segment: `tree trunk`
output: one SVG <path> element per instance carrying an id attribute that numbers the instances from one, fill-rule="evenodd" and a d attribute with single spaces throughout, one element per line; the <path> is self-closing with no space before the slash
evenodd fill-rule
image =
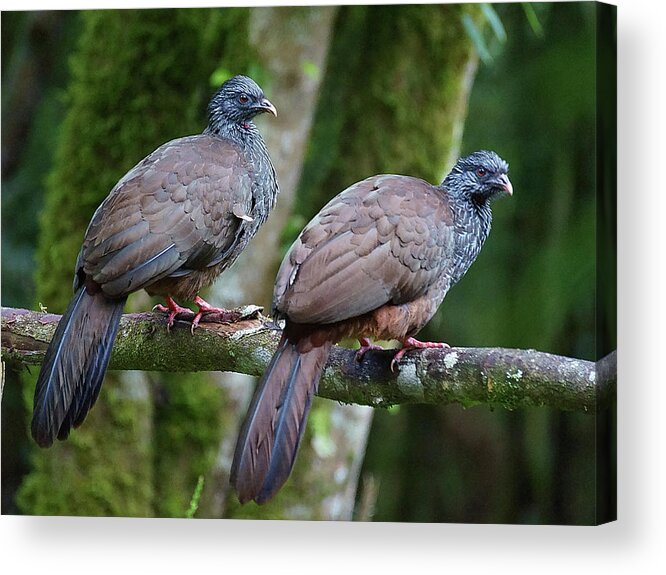
<path id="1" fill-rule="evenodd" d="M 354 182 L 378 173 L 408 174 L 439 183 L 458 153 L 471 85 L 476 71 L 477 56 L 462 27 L 461 18 L 465 10 L 476 20 L 480 13 L 477 6 L 433 5 L 429 6 L 344 6 L 338 11 L 328 65 L 295 207 L 296 216 L 285 234 L 290 242 L 305 223 L 332 197 Z M 317 413 L 330 413 L 331 422 L 341 417 L 351 421 L 355 419 L 355 407 L 335 405 L 317 398 L 313 405 L 313 422 L 306 433 L 317 432 Z M 367 481 L 361 497 L 363 509 L 354 517 L 366 520 L 371 519 L 377 490 L 366 486 L 373 481 Z M 370 424 L 372 413 L 358 415 L 366 426 Z M 296 474 L 307 455 L 307 450 L 296 464 Z M 309 446 L 311 436 L 306 434 L 303 445 Z"/>
<path id="2" fill-rule="evenodd" d="M 280 191 L 276 208 L 238 260 L 211 289 L 211 299 L 218 304 L 234 306 L 249 302 L 259 302 L 269 308 L 272 295 L 273 280 L 281 258 L 280 236 L 291 210 L 303 162 L 322 77 L 324 73 L 330 36 L 336 7 L 286 7 L 282 8 L 257 8 L 250 11 L 247 33 L 249 47 L 255 55 L 254 68 L 266 79 L 264 88 L 278 109 L 277 120 L 261 121 L 260 127 L 277 173 Z M 229 471 L 237 434 L 252 393 L 253 378 L 238 373 L 218 373 L 216 378 L 227 399 L 222 409 L 225 428 L 218 450 L 214 472 L 214 507 L 196 516 L 239 516 L 237 503 L 229 485 Z M 302 507 L 323 518 L 336 519 L 337 515 L 321 510 L 322 500 L 312 493 L 305 493 L 300 502 Z M 271 511 L 271 517 L 296 518 L 289 507 L 278 500 Z M 343 452 L 355 453 L 361 459 L 364 449 L 364 442 L 357 440 Z M 295 472 L 295 482 L 300 475 Z M 352 479 L 340 487 L 346 487 Z"/>
<path id="3" fill-rule="evenodd" d="M 82 32 L 71 62 L 71 79 L 67 90 L 68 112 L 59 136 L 54 168 L 48 180 L 38 253 L 37 284 L 39 301 L 54 311 L 62 310 L 71 294 L 73 266 L 85 228 L 93 212 L 118 179 L 139 160 L 168 139 L 201 131 L 205 123 L 205 106 L 213 89 L 208 82 L 220 54 L 234 33 L 242 34 L 247 10 L 178 10 L 106 10 L 81 12 Z M 84 427 L 48 451 L 33 450 L 34 469 L 21 488 L 18 500 L 23 511 L 30 514 L 151 516 L 156 515 L 184 515 L 197 478 L 213 460 L 222 427 L 216 412 L 222 399 L 214 384 L 170 387 L 168 377 L 153 386 L 147 373 L 107 377 L 101 394 Z M 145 307 L 146 296 L 130 297 L 130 306 Z"/>

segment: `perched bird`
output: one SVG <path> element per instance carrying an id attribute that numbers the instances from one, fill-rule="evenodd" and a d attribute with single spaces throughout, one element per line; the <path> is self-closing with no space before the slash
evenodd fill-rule
<path id="1" fill-rule="evenodd" d="M 75 266 L 73 298 L 59 323 L 45 356 L 35 392 L 31 435 L 40 446 L 49 447 L 56 438 L 65 439 L 72 428 L 81 424 L 98 397 L 125 302 L 130 293 L 144 289 L 150 294 L 166 298 L 169 327 L 173 324 L 176 315 L 189 310 L 178 305 L 175 300 L 192 300 L 200 307 L 192 323 L 194 329 L 203 313 L 225 311 L 211 306 L 196 294 L 233 263 L 267 217 L 275 202 L 278 190 L 275 172 L 263 140 L 252 120 L 258 113 L 269 112 L 277 116 L 276 110 L 253 79 L 236 75 L 221 85 L 208 104 L 208 124 L 202 134 L 176 139 L 162 145 L 133 168 L 119 181 L 95 212 L 88 227 Z"/>
<path id="2" fill-rule="evenodd" d="M 507 163 L 494 152 L 480 151 L 460 159 L 438 187 L 416 178 L 398 175 L 378 175 L 354 184 L 332 199 L 306 226 L 283 259 L 276 278 L 273 300 L 273 316 L 286 322 L 278 347 L 255 391 L 236 446 L 230 479 L 242 503 L 253 500 L 260 504 L 270 500 L 285 482 L 293 465 L 319 378 L 334 343 L 344 338 L 358 338 L 361 344 L 357 359 L 374 346 L 368 338 L 400 340 L 402 347 L 393 358 L 392 368 L 407 350 L 428 347 L 449 347 L 443 343 L 420 342 L 412 337 L 431 319 L 451 286 L 458 282 L 476 258 L 492 227 L 490 199 L 512 192 Z"/>

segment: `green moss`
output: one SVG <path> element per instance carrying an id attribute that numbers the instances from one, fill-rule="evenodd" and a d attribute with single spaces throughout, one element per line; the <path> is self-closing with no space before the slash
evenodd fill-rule
<path id="1" fill-rule="evenodd" d="M 81 35 L 70 62 L 71 79 L 63 96 L 68 112 L 59 130 L 53 170 L 48 177 L 37 257 L 37 298 L 53 312 L 63 311 L 71 294 L 73 267 L 87 223 L 97 206 L 123 174 L 160 144 L 176 137 L 200 132 L 205 124 L 205 106 L 213 90 L 209 81 L 215 69 L 223 65 L 236 74 L 248 71 L 254 54 L 247 47 L 248 9 L 233 9 L 105 10 L 80 12 Z M 29 514 L 74 515 L 183 516 L 199 476 L 211 468 L 220 436 L 219 409 L 221 397 L 214 384 L 202 376 L 171 376 L 157 388 L 167 391 L 153 410 L 153 396 L 144 376 L 107 376 L 98 402 L 81 428 L 73 432 L 69 440 L 46 451 L 33 451 L 33 470 L 22 485 L 19 497 L 20 509 Z M 31 407 L 34 387 L 28 390 L 26 401 Z"/>
<path id="2" fill-rule="evenodd" d="M 204 374 L 172 375 L 162 376 L 158 389 L 159 398 L 155 408 L 155 427 L 157 432 L 154 439 L 155 460 L 156 514 L 163 517 L 179 517 L 186 512 L 199 476 L 204 476 L 213 468 L 222 432 L 220 414 L 222 410 L 224 397 L 219 388 Z"/>
<path id="3" fill-rule="evenodd" d="M 150 461 L 150 430 L 138 430 L 136 424 L 150 420 L 152 407 L 149 402 L 135 400 L 133 394 L 137 391 L 111 377 L 107 377 L 104 385 L 105 401 L 100 401 L 89 415 L 81 429 L 75 430 L 66 442 L 58 442 L 47 451 L 35 450 L 33 454 L 34 469 L 21 486 L 18 497 L 18 505 L 26 512 L 37 515 L 131 516 L 136 517 L 152 516 L 153 492 L 151 467 L 145 463 Z M 26 386 L 26 399 L 31 402 L 34 386 Z"/>

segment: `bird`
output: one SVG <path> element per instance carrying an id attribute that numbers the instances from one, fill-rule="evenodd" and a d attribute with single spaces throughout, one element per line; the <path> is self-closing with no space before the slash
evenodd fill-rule
<path id="1" fill-rule="evenodd" d="M 361 345 L 355 356 L 360 361 L 368 350 L 378 348 L 370 339 L 397 340 L 402 344 L 391 361 L 392 370 L 408 350 L 449 346 L 443 342 L 422 342 L 413 337 L 432 318 L 450 288 L 459 281 L 475 260 L 490 232 L 492 216 L 490 201 L 513 192 L 506 163 L 496 152 L 480 150 L 459 159 L 440 185 L 435 186 L 419 178 L 401 175 L 381 174 L 359 181 L 338 194 L 308 223 L 284 257 L 275 280 L 272 307 L 273 320 L 285 324 L 275 353 L 256 388 L 238 437 L 229 479 L 241 503 L 252 501 L 261 504 L 271 500 L 286 481 L 293 466 L 319 379 L 333 345 L 344 338 L 358 338 Z"/>
<path id="2" fill-rule="evenodd" d="M 227 311 L 209 304 L 197 294 L 234 262 L 268 216 L 276 201 L 279 190 L 275 171 L 262 136 L 252 120 L 257 114 L 270 113 L 277 117 L 277 110 L 252 78 L 238 75 L 226 80 L 213 95 L 207 107 L 208 122 L 202 133 L 172 140 L 160 146 L 123 176 L 93 214 L 75 264 L 72 298 L 47 349 L 36 385 L 31 429 L 32 437 L 40 447 L 50 447 L 56 438 L 65 440 L 73 428 L 80 426 L 98 397 L 125 302 L 130 294 L 143 289 L 150 294 L 164 297 L 167 305 L 155 308 L 168 313 L 167 328 L 172 326 L 177 315 L 191 311 L 176 302 L 193 301 L 198 307 L 191 329 L 195 328 L 204 314 Z"/>

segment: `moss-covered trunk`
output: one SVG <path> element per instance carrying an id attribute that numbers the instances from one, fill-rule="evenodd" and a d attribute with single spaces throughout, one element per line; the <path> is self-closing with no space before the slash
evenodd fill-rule
<path id="1" fill-rule="evenodd" d="M 36 276 L 38 299 L 52 311 L 62 311 L 70 297 L 74 262 L 86 226 L 96 206 L 129 168 L 160 144 L 175 137 L 200 132 L 205 124 L 205 106 L 213 88 L 209 80 L 216 67 L 233 60 L 239 72 L 246 71 L 251 57 L 246 40 L 247 10 L 175 10 L 82 11 L 82 32 L 71 62 L 71 78 L 66 94 L 68 113 L 60 130 L 54 167 L 48 180 L 41 229 Z M 175 385 L 162 376 L 158 383 L 142 372 L 120 376 L 110 373 L 99 399 L 84 425 L 67 440 L 46 451 L 34 450 L 34 468 L 21 488 L 19 500 L 22 511 L 32 514 L 158 516 L 184 515 L 198 476 L 212 464 L 221 431 L 219 413 L 221 394 L 205 376 L 192 376 L 190 385 Z M 129 307 L 144 307 L 148 303 L 144 294 L 131 298 Z M 26 398 L 30 405 L 32 390 L 26 390 Z"/>

